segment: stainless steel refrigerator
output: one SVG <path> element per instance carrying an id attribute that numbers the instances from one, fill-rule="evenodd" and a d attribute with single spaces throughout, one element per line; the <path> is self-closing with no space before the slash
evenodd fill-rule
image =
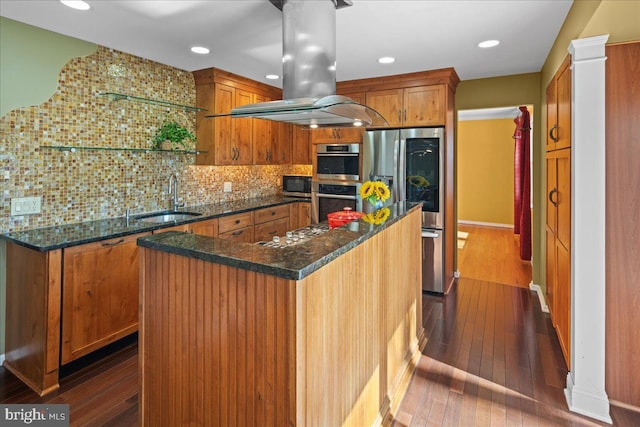
<path id="1" fill-rule="evenodd" d="M 442 293 L 444 289 L 444 240 L 445 174 L 444 152 L 445 144 L 443 127 L 431 128 L 373 130 L 365 133 L 363 140 L 363 157 L 362 180 L 383 181 L 389 186 L 392 194 L 386 205 L 403 200 L 422 202 L 422 290 Z"/>

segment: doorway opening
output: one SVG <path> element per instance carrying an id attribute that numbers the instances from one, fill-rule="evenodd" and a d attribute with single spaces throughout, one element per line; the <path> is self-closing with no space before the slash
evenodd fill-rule
<path id="1" fill-rule="evenodd" d="M 519 106 L 465 110 L 458 111 L 457 136 L 457 165 L 456 172 L 457 188 L 458 270 L 461 277 L 527 288 L 532 280 L 532 262 L 520 259 L 520 236 L 514 233 L 514 120 L 520 113 Z M 532 143 L 529 154 L 531 174 L 533 170 Z M 533 122 L 533 105 L 526 106 Z M 529 194 L 533 195 L 533 177 L 530 175 L 530 189 Z M 529 209 L 533 208 L 531 195 L 529 202 Z"/>

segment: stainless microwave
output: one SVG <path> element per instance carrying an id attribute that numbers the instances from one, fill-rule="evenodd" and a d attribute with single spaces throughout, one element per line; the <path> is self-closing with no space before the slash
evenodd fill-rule
<path id="1" fill-rule="evenodd" d="M 283 195 L 291 197 L 300 197 L 311 198 L 311 176 L 297 175 L 284 175 L 282 180 L 283 188 Z"/>

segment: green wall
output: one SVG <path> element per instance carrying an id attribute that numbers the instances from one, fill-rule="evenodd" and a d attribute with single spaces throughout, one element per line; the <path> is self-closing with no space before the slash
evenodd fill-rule
<path id="1" fill-rule="evenodd" d="M 52 96 L 57 88 L 59 72 L 70 59 L 91 54 L 97 49 L 97 45 L 55 33 L 0 17 L 0 117 L 17 108 L 40 104 Z M 5 244 L 1 241 L 0 246 L 0 354 L 4 354 L 5 340 L 6 269 L 6 257 Z M 7 231 L 0 229 L 0 234 Z"/>
<path id="2" fill-rule="evenodd" d="M 89 55 L 96 50 L 97 45 L 55 33 L 5 18 L 0 16 L 0 118 L 15 108 L 41 104 L 48 99 L 56 90 L 58 81 L 58 75 L 63 66 L 72 58 Z"/>

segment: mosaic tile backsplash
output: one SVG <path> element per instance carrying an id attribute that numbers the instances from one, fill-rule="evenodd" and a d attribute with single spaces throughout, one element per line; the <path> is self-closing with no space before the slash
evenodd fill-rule
<path id="1" fill-rule="evenodd" d="M 157 152 L 104 151 L 94 150 L 60 151 L 40 146 L 62 146 L 116 148 L 151 148 L 153 136 L 167 114 L 194 132 L 195 126 L 195 113 L 157 105 L 123 100 L 113 101 L 98 93 L 113 92 L 185 105 L 195 106 L 195 84 L 191 73 L 99 46 L 95 54 L 71 60 L 60 73 L 58 87 L 54 95 L 43 104 L 14 110 L 0 118 L 0 182 L 2 189 L 0 196 L 0 233 L 122 216 L 127 208 L 138 213 L 170 208 L 171 196 L 166 193 L 169 175 L 176 174 L 179 180 L 179 197 L 189 206 L 278 194 L 281 190 L 281 175 L 286 174 L 311 174 L 310 165 L 255 166 L 194 166 L 195 155 Z M 19 217 L 10 217 L 10 201 L 12 197 L 42 196 L 42 214 Z M 224 181 L 232 182 L 232 193 L 223 193 Z"/>

